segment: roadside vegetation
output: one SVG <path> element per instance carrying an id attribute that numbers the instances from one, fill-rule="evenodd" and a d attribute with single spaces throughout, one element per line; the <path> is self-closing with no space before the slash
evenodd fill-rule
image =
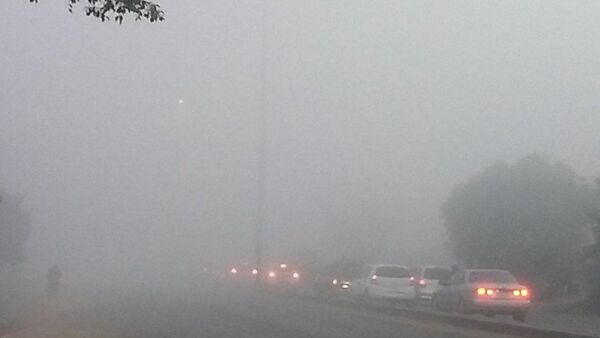
<path id="1" fill-rule="evenodd" d="M 458 184 L 441 208 L 444 224 L 448 232 L 448 245 L 460 263 L 466 267 L 479 267 L 507 269 L 534 286 L 539 299 L 576 292 L 585 293 L 590 304 L 599 304 L 598 299 L 600 281 L 598 252 L 593 230 L 599 227 L 600 194 L 597 187 L 576 174 L 566 163 L 553 162 L 546 156 L 532 154 L 522 158 L 514 164 L 499 163 L 489 167 L 471 177 L 466 183 Z M 579 285 L 578 280 L 583 280 L 585 285 Z"/>

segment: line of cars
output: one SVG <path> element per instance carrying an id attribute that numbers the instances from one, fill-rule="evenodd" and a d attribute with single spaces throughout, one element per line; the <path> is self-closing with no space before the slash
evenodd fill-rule
<path id="1" fill-rule="evenodd" d="M 256 267 L 251 267 L 247 263 L 243 263 L 238 266 L 231 266 L 225 275 L 226 279 L 231 282 L 251 283 L 260 280 L 263 285 L 276 289 L 280 289 L 299 288 L 305 285 L 307 278 L 306 270 L 296 264 L 286 263 L 268 264 L 264 265 L 260 272 Z"/>
<path id="2" fill-rule="evenodd" d="M 491 317 L 497 314 L 508 314 L 518 321 L 524 321 L 531 302 L 531 290 L 520 284 L 509 271 L 494 269 L 458 269 L 454 271 L 436 266 L 428 266 L 409 268 L 401 265 L 385 264 L 362 265 L 345 263 L 341 265 L 331 265 L 318 274 L 313 283 L 313 290 L 318 294 L 338 294 L 368 301 L 377 300 L 384 300 L 414 305 L 418 303 L 429 302 L 435 310 L 457 312 L 465 314 L 478 313 Z"/>
<path id="3" fill-rule="evenodd" d="M 401 303 L 413 306 L 420 303 L 429 303 L 435 310 L 456 312 L 465 314 L 478 313 L 491 317 L 497 314 L 508 314 L 518 321 L 524 321 L 531 302 L 531 289 L 520 284 L 509 271 L 494 269 L 448 269 L 437 266 L 422 266 L 409 268 L 403 265 L 387 264 L 360 264 L 352 262 L 335 262 L 315 271 L 310 271 L 300 265 L 283 263 L 265 265 L 261 271 L 244 264 L 240 267 L 231 267 L 227 274 L 230 281 L 247 282 L 260 280 L 262 285 L 273 290 L 283 290 L 311 288 L 315 294 L 322 297 L 333 296 L 344 296 L 366 301 L 382 300 Z"/>

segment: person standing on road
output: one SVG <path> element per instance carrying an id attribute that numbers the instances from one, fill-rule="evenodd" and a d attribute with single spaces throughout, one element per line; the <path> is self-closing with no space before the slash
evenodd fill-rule
<path id="1" fill-rule="evenodd" d="M 53 298 L 57 296 L 59 292 L 60 279 L 61 279 L 62 274 L 60 269 L 58 265 L 54 265 L 48 270 L 47 277 L 47 297 L 49 298 Z"/>

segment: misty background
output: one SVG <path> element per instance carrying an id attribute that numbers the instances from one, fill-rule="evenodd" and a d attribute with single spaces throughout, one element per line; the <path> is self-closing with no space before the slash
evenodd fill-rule
<path id="1" fill-rule="evenodd" d="M 5 15 L 0 23 L 0 185 L 6 192 L 23 194 L 33 222 L 27 250 L 28 262 L 42 270 L 59 263 L 68 279 L 103 274 L 105 279 L 148 273 L 187 273 L 207 265 L 254 258 L 257 150 L 260 108 L 261 32 L 265 24 L 266 90 L 266 254 L 273 258 L 292 257 L 312 252 L 327 260 L 358 252 L 374 260 L 408 264 L 448 263 L 454 260 L 443 246 L 446 236 L 438 210 L 455 184 L 497 161 L 512 161 L 535 151 L 566 162 L 584 177 L 597 176 L 600 165 L 600 118 L 597 94 L 600 90 L 600 3 L 592 1 L 462 1 L 303 1 L 267 2 L 263 20 L 262 1 L 160 1 L 168 20 L 155 26 L 129 20 L 121 26 L 67 13 L 65 3 L 46 0 L 32 6 L 28 1 L 2 1 Z"/>

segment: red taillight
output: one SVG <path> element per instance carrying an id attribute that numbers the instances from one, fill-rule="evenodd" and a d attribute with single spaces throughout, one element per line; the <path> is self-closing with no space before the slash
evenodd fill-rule
<path id="1" fill-rule="evenodd" d="M 496 290 L 495 289 L 481 288 L 477 288 L 475 291 L 478 296 L 494 296 L 496 292 Z"/>
<path id="2" fill-rule="evenodd" d="M 527 289 L 517 289 L 513 290 L 513 296 L 518 297 L 528 297 L 529 295 L 529 293 Z"/>
<path id="3" fill-rule="evenodd" d="M 420 279 L 419 281 L 419 285 L 421 286 L 425 286 L 426 285 L 426 281 L 424 279 Z"/>

